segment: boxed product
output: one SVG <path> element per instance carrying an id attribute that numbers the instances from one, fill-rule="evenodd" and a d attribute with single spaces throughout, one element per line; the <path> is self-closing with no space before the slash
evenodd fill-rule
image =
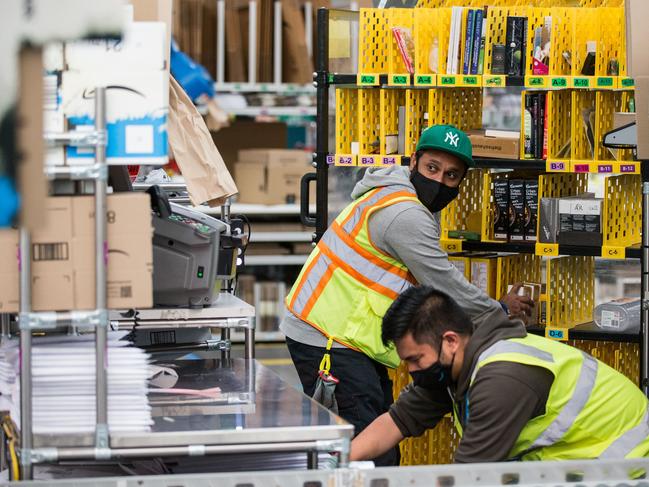
<path id="1" fill-rule="evenodd" d="M 146 164 L 155 165 L 166 164 L 168 160 L 167 133 L 167 122 L 169 83 L 167 71 L 162 70 L 134 71 L 105 70 L 64 71 L 62 79 L 62 104 L 65 117 L 71 130 L 93 131 L 95 106 L 94 91 L 97 86 L 106 86 L 106 115 L 108 142 L 106 149 L 107 163 L 119 165 L 128 164 Z M 90 148 L 68 146 L 66 152 L 66 157 L 68 165 L 81 164 L 90 164 L 94 159 L 94 150 Z"/>
<path id="2" fill-rule="evenodd" d="M 32 308 L 36 311 L 51 311 L 73 309 L 95 309 L 95 261 L 94 196 L 77 196 L 73 197 L 50 197 L 45 201 L 46 225 L 32 233 L 31 252 L 32 278 Z M 109 308 L 119 309 L 152 307 L 152 231 L 149 195 L 130 193 L 108 195 L 107 224 L 107 303 Z M 0 232 L 0 312 L 13 312 L 19 311 L 18 232 L 13 230 Z"/>
<path id="3" fill-rule="evenodd" d="M 531 314 L 523 317 L 523 320 L 527 326 L 531 326 L 538 325 L 540 318 L 540 298 L 542 286 L 540 283 L 523 282 L 517 293 L 520 296 L 526 296 L 533 300 L 534 304 Z M 514 285 L 509 284 L 507 290 L 508 294 Z"/>
<path id="4" fill-rule="evenodd" d="M 508 237 L 509 223 L 508 217 L 509 199 L 509 182 L 506 180 L 494 180 L 493 211 L 494 239 L 507 241 Z"/>
<path id="5" fill-rule="evenodd" d="M 541 198 L 539 213 L 539 242 L 544 243 L 556 243 L 559 230 L 559 198 Z"/>
<path id="6" fill-rule="evenodd" d="M 470 274 L 471 283 L 480 289 L 486 294 L 494 298 L 496 293 L 496 281 L 498 256 L 485 256 L 483 257 L 472 257 L 471 260 L 471 276 Z"/>
<path id="7" fill-rule="evenodd" d="M 558 238 L 559 244 L 572 245 L 582 245 L 601 246 L 603 241 L 602 232 L 602 213 L 603 199 L 581 199 L 575 198 L 560 201 L 559 206 L 560 219 L 561 223 Z M 569 214 L 564 213 L 569 210 Z"/>
<path id="8" fill-rule="evenodd" d="M 523 180 L 514 179 L 509 181 L 509 209 L 508 213 L 509 223 L 509 237 L 510 241 L 523 241 L 525 236 L 525 184 Z"/>
<path id="9" fill-rule="evenodd" d="M 302 176 L 310 170 L 310 155 L 304 151 L 298 150 L 276 149 L 248 149 L 239 151 L 239 159 L 235 165 L 235 181 L 239 190 L 238 202 L 257 204 L 283 204 L 299 202 L 300 192 L 300 183 Z"/>
<path id="10" fill-rule="evenodd" d="M 538 202 L 539 188 L 538 181 L 530 180 L 525 180 L 525 207 L 524 211 L 525 217 L 525 228 L 524 237 L 526 241 L 531 241 L 535 242 L 537 238 Z"/>
<path id="11" fill-rule="evenodd" d="M 473 157 L 486 157 L 506 159 L 519 159 L 520 143 L 520 134 L 517 132 L 513 132 L 493 130 L 475 130 L 467 133 L 471 141 L 473 153 Z"/>

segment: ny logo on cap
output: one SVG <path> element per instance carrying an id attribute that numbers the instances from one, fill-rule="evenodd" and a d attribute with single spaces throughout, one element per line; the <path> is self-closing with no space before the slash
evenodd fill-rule
<path id="1" fill-rule="evenodd" d="M 446 131 L 446 136 L 444 142 L 454 146 L 455 147 L 459 146 L 458 145 L 459 139 L 459 134 L 448 131 L 447 133 Z"/>

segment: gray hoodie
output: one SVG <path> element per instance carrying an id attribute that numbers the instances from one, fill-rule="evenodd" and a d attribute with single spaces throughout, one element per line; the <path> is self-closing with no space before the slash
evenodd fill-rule
<path id="1" fill-rule="evenodd" d="M 440 248 L 440 213 L 431 214 L 423 205 L 409 201 L 394 204 L 373 213 L 369 221 L 369 231 L 373 241 L 378 248 L 405 264 L 409 270 L 420 284 L 432 286 L 450 295 L 464 308 L 475 324 L 479 325 L 491 315 L 499 312 L 504 316 L 501 305 L 472 284 L 449 262 L 447 253 Z M 392 186 L 416 191 L 410 181 L 410 172 L 407 167 L 399 166 L 382 168 L 371 168 L 367 170 L 362 180 L 357 183 L 351 194 L 352 198 L 356 199 L 376 187 Z M 291 339 L 307 345 L 323 347 L 327 344 L 323 335 L 311 326 L 288 312 L 280 326 L 280 330 Z M 334 346 L 342 347 L 335 342 Z"/>

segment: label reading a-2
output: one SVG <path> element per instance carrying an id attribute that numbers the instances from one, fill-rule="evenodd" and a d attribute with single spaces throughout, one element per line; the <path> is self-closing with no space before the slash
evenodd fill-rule
<path id="1" fill-rule="evenodd" d="M 555 88 L 563 88 L 567 87 L 567 79 L 565 78 L 553 78 L 551 81 L 551 86 Z"/>
<path id="2" fill-rule="evenodd" d="M 359 84 L 364 85 L 373 85 L 377 84 L 376 81 L 376 75 L 361 75 Z"/>

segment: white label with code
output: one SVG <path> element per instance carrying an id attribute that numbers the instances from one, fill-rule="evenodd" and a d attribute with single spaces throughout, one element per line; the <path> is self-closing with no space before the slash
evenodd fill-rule
<path id="1" fill-rule="evenodd" d="M 604 328 L 611 328 L 620 329 L 620 317 L 619 313 L 613 311 L 603 310 L 601 317 L 601 326 Z"/>

